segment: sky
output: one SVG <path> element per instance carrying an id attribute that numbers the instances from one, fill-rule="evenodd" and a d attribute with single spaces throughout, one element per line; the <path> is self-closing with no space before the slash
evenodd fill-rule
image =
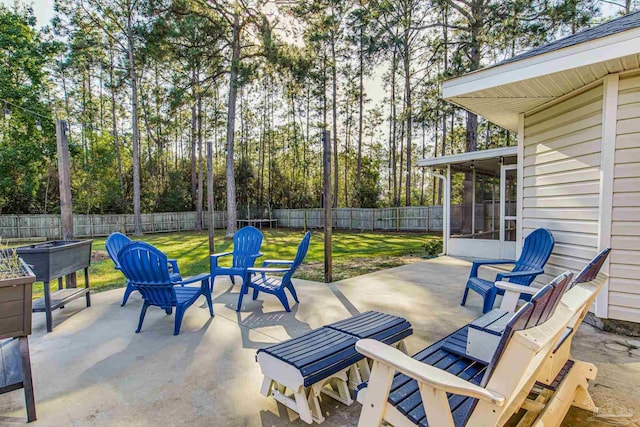
<path id="1" fill-rule="evenodd" d="M 53 6 L 54 0 L 25 0 L 18 2 L 24 4 L 31 5 L 33 8 L 35 17 L 36 17 L 38 26 L 41 27 L 48 25 L 54 16 Z M 15 0 L 0 0 L 0 4 L 3 4 L 9 6 L 13 6 Z"/>

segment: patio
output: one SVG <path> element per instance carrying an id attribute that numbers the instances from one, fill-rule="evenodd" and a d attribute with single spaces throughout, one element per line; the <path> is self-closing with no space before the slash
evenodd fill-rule
<path id="1" fill-rule="evenodd" d="M 285 408 L 259 394 L 262 376 L 254 355 L 257 349 L 366 310 L 378 310 L 406 317 L 413 325 L 415 334 L 406 341 L 410 354 L 474 319 L 481 314 L 481 298 L 471 296 L 464 308 L 459 303 L 471 263 L 451 257 L 441 257 L 329 284 L 294 279 L 302 302 L 286 314 L 275 297 L 266 296 L 256 301 L 246 298 L 241 314 L 234 311 L 240 285 L 232 287 L 227 278 L 218 278 L 214 291 L 215 318 L 210 318 L 203 297 L 185 315 L 180 336 L 172 336 L 173 318 L 158 309 L 150 309 L 141 333 L 134 334 L 142 299 L 134 295 L 126 307 L 120 307 L 123 289 L 94 294 L 89 310 L 76 300 L 54 316 L 55 330 L 45 335 L 44 316 L 35 315 L 30 345 L 38 414 L 36 425 L 167 425 L 264 426 L 307 425 L 298 420 L 290 422 Z M 589 386 L 596 403 L 610 411 L 617 409 L 633 408 L 635 414 L 640 414 L 640 359 L 604 346 L 625 339 L 582 325 L 574 341 L 574 357 L 597 364 L 599 377 Z M 349 408 L 325 398 L 323 402 L 327 426 L 356 425 L 361 406 L 356 402 Z M 17 391 L 0 397 L 0 425 L 25 424 L 23 393 Z M 572 408 L 563 425 L 607 425 L 586 420 L 591 414 Z"/>

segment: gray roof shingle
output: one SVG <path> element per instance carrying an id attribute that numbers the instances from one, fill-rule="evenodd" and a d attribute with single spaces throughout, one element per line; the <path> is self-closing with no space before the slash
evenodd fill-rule
<path id="1" fill-rule="evenodd" d="M 640 10 L 620 17 L 599 25 L 581 31 L 577 33 L 561 39 L 540 46 L 500 62 L 488 68 L 492 68 L 498 66 L 558 50 L 564 48 L 619 33 L 635 28 L 640 27 Z"/>

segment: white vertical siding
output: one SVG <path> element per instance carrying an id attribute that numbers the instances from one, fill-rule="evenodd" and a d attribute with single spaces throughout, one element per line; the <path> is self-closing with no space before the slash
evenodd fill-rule
<path id="1" fill-rule="evenodd" d="M 523 237 L 539 226 L 547 228 L 553 233 L 556 242 L 553 253 L 545 269 L 545 275 L 538 278 L 538 282 L 542 283 L 567 270 L 578 271 L 596 254 L 598 243 L 599 199 L 602 126 L 603 86 L 599 85 L 540 111 L 525 116 L 522 192 L 522 217 Z"/>
<path id="2" fill-rule="evenodd" d="M 619 85 L 616 136 L 611 237 L 611 248 L 609 294 L 609 318 L 640 322 L 640 75 L 621 78 Z"/>

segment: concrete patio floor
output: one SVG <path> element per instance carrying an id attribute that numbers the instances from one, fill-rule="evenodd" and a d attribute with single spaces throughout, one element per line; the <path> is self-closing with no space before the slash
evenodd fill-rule
<path id="1" fill-rule="evenodd" d="M 294 279 L 302 303 L 293 306 L 291 314 L 284 312 L 275 297 L 262 294 L 256 302 L 247 297 L 241 314 L 234 311 L 240 285 L 232 286 L 228 278 L 217 278 L 214 291 L 214 318 L 210 318 L 203 297 L 186 312 L 180 335 L 173 337 L 173 317 L 156 308 L 149 309 L 141 334 L 134 334 L 142 301 L 134 294 L 125 308 L 119 306 L 123 291 L 119 289 L 92 295 L 92 308 L 86 309 L 80 299 L 73 302 L 54 314 L 55 331 L 45 334 L 43 314 L 35 314 L 30 344 L 38 420 L 32 425 L 53 426 L 115 426 L 176 425 L 207 426 L 305 426 L 299 419 L 292 420 L 287 410 L 259 393 L 262 377 L 255 355 L 257 349 L 367 310 L 377 310 L 406 317 L 414 326 L 414 335 L 407 340 L 408 350 L 413 353 L 467 323 L 480 315 L 481 300 L 477 295 L 471 296 L 466 307 L 460 307 L 459 301 L 470 266 L 469 262 L 447 257 L 441 257 L 329 284 Z M 590 386 L 597 404 L 621 409 L 630 408 L 640 416 L 640 358 L 604 347 L 624 338 L 582 325 L 574 341 L 574 357 L 595 363 L 599 369 L 598 378 Z M 360 409 L 358 402 L 348 407 L 324 397 L 323 406 L 327 427 L 356 425 Z M 0 425 L 26 424 L 23 395 L 21 390 L 0 395 Z M 573 408 L 564 422 L 564 426 L 607 425 L 589 418 L 591 414 Z"/>

